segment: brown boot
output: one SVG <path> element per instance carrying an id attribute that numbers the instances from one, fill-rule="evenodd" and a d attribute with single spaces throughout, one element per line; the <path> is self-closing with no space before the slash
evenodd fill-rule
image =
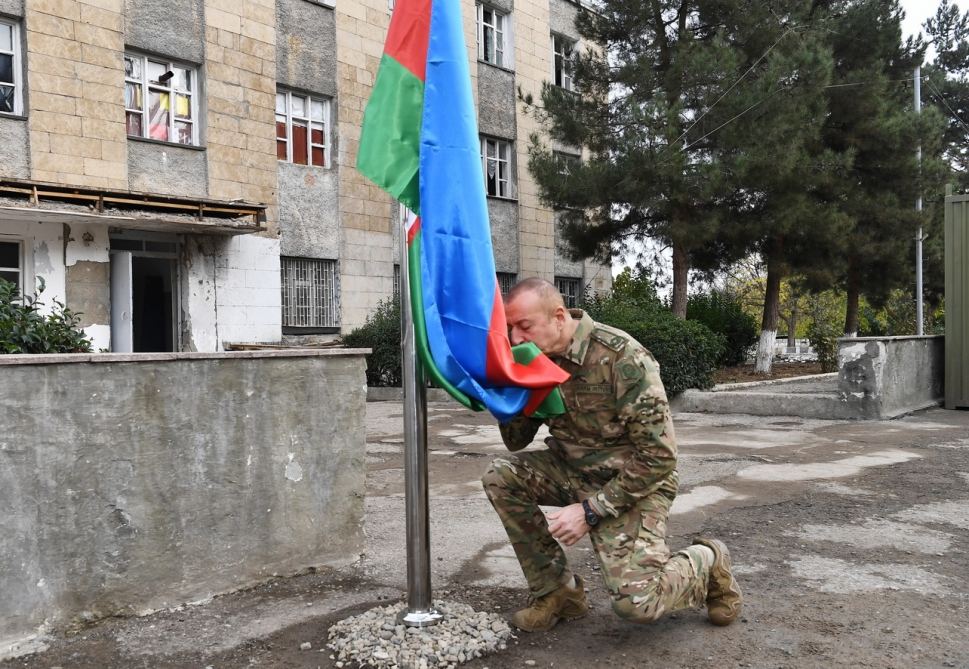
<path id="1" fill-rule="evenodd" d="M 589 610 L 585 595 L 582 579 L 576 574 L 576 587 L 562 585 L 556 590 L 534 600 L 529 607 L 518 611 L 512 617 L 512 623 L 520 629 L 527 632 L 546 631 L 555 626 L 560 619 L 570 620 L 584 616 Z"/>
<path id="2" fill-rule="evenodd" d="M 706 602 L 710 621 L 716 625 L 723 626 L 731 624 L 739 617 L 742 607 L 742 593 L 736 580 L 733 576 L 729 551 L 724 543 L 715 539 L 700 538 L 693 541 L 694 544 L 704 545 L 713 551 L 715 558 L 711 571 Z"/>

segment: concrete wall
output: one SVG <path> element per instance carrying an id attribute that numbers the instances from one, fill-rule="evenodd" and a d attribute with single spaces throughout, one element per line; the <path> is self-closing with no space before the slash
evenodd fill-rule
<path id="1" fill-rule="evenodd" d="M 518 216 L 518 206 L 515 201 L 495 198 L 488 198 L 488 207 L 496 267 L 496 271 L 518 274 L 520 267 L 519 257 L 520 251 Z"/>
<path id="2" fill-rule="evenodd" d="M 28 178 L 30 174 L 28 135 L 27 122 L 21 119 L 0 116 L 0 176 L 15 178 Z"/>
<path id="3" fill-rule="evenodd" d="M 143 613 L 249 586 L 276 574 L 294 574 L 315 565 L 347 563 L 362 550 L 366 392 L 363 351 L 337 351 L 267 351 L 246 353 L 37 356 L 0 356 L 0 473 L 0 643 L 0 647 L 52 626 L 118 614 Z"/>
<path id="4" fill-rule="evenodd" d="M 0 13 L 10 16 L 19 17 L 23 17 L 24 0 L 0 0 Z"/>
<path id="5" fill-rule="evenodd" d="M 854 406 L 860 418 L 890 418 L 923 408 L 940 404 L 943 397 L 944 367 L 944 337 L 940 336 L 908 337 L 856 338 L 839 340 L 839 393 L 844 400 Z"/>
<path id="6" fill-rule="evenodd" d="M 336 170 L 279 162 L 279 187 L 281 242 L 281 255 L 303 257 L 337 259 L 340 252 L 340 230 L 338 214 L 338 176 Z"/>
<path id="7" fill-rule="evenodd" d="M 276 75 L 279 84 L 330 97 L 336 97 L 336 41 L 335 18 L 333 9 L 303 0 L 277 0 L 276 5 L 277 52 Z"/>
<path id="8" fill-rule="evenodd" d="M 206 155 L 204 151 L 172 144 L 160 144 L 129 139 L 127 153 L 129 186 L 130 190 L 180 196 L 204 198 L 208 196 Z"/>
<path id="9" fill-rule="evenodd" d="M 515 77 L 514 73 L 491 65 L 480 64 L 478 70 L 478 115 L 479 133 L 513 141 L 517 138 Z"/>
<path id="10" fill-rule="evenodd" d="M 193 63 L 197 65 L 204 62 L 204 35 L 203 4 L 202 0 L 168 0 L 161 2 L 154 0 L 125 0 L 125 42 L 129 47 Z"/>

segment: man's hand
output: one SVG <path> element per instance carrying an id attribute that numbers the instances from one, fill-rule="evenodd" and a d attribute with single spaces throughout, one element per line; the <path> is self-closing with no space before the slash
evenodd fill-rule
<path id="1" fill-rule="evenodd" d="M 585 514 L 581 503 L 575 503 L 562 508 L 556 511 L 546 514 L 549 521 L 549 531 L 555 539 L 567 546 L 572 546 L 589 532 L 590 528 L 585 519 Z"/>

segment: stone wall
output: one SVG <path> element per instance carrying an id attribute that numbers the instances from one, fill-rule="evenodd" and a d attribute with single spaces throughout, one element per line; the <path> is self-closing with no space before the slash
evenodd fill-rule
<path id="1" fill-rule="evenodd" d="M 913 336 L 912 337 L 848 338 L 839 340 L 839 394 L 848 404 L 853 405 L 858 416 L 865 418 L 891 418 L 920 409 L 940 404 L 943 398 L 944 370 L 944 336 Z"/>
<path id="2" fill-rule="evenodd" d="M 208 597 L 255 584 L 276 574 L 295 574 L 316 565 L 348 563 L 357 557 L 363 545 L 365 399 L 364 350 L 187 354 L 0 356 L 0 406 L 0 523 L 0 648 L 47 628 L 119 614 L 138 614 Z"/>
<path id="3" fill-rule="evenodd" d="M 122 57 L 124 46 L 123 0 L 26 0 L 25 9 L 27 80 L 29 107 L 28 121 L 32 179 L 41 181 L 95 187 L 127 189 L 126 133 L 124 122 Z"/>

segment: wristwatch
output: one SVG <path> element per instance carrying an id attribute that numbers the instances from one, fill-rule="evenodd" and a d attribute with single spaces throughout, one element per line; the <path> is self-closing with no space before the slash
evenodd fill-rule
<path id="1" fill-rule="evenodd" d="M 600 522 L 600 518 L 591 507 L 588 500 L 582 500 L 581 503 L 584 511 L 586 523 L 591 527 L 595 527 Z"/>

